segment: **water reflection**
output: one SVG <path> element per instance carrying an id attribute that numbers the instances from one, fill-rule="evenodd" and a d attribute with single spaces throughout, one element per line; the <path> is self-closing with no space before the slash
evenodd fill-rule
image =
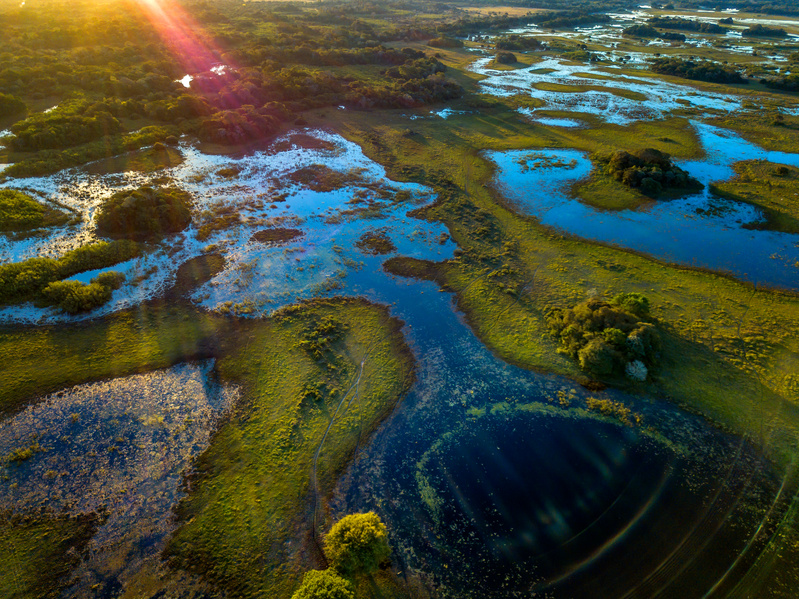
<path id="1" fill-rule="evenodd" d="M 724 271 L 757 284 L 794 289 L 799 288 L 799 246 L 796 235 L 744 228 L 748 224 L 762 222 L 762 213 L 752 205 L 714 197 L 708 190 L 679 199 L 655 202 L 643 209 L 612 212 L 595 209 L 569 196 L 569 185 L 586 177 L 591 169 L 591 163 L 586 154 L 573 150 L 548 149 L 533 151 L 488 152 L 487 156 L 498 165 L 495 181 L 498 188 L 520 212 L 537 217 L 543 223 L 584 238 L 597 240 L 644 252 L 667 261 Z M 695 127 L 707 154 L 705 160 L 680 162 L 679 165 L 704 184 L 728 179 L 734 175 L 731 165 L 738 161 L 761 159 L 788 165 L 799 165 L 799 154 L 765 151 L 728 131 L 696 122 Z"/>

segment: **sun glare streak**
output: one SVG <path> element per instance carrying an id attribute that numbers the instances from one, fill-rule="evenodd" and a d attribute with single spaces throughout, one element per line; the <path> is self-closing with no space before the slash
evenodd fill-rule
<path id="1" fill-rule="evenodd" d="M 212 67 L 220 62 L 222 53 L 221 49 L 212 46 L 198 33 L 203 31 L 201 26 L 195 21 L 179 6 L 173 3 L 160 0 L 138 0 L 138 4 L 159 35 L 188 74 L 194 74 L 209 71 Z"/>

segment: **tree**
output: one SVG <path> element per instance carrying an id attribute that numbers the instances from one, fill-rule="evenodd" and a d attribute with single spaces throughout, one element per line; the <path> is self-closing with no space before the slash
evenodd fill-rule
<path id="1" fill-rule="evenodd" d="M 300 586 L 292 596 L 292 599 L 354 599 L 355 595 L 349 582 L 334 572 L 329 569 L 324 571 L 312 570 L 306 573 Z"/>
<path id="2" fill-rule="evenodd" d="M 343 574 L 367 573 L 376 570 L 382 562 L 388 560 L 391 552 L 387 539 L 386 527 L 374 512 L 347 515 L 334 525 L 324 540 L 324 547 L 325 553 L 332 567 Z"/>

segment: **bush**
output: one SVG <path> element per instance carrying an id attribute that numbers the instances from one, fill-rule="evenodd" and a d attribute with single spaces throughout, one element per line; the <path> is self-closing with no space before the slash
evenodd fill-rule
<path id="1" fill-rule="evenodd" d="M 512 52 L 503 51 L 496 53 L 495 59 L 497 63 L 504 64 L 516 64 L 517 60 L 516 56 Z"/>
<path id="2" fill-rule="evenodd" d="M 91 283 L 95 283 L 108 288 L 112 290 L 116 290 L 120 288 L 125 280 L 125 275 L 116 271 L 108 271 L 101 273 L 91 280 Z"/>
<path id="3" fill-rule="evenodd" d="M 343 574 L 367 573 L 376 570 L 381 564 L 389 559 L 391 551 L 387 541 L 386 527 L 374 512 L 347 515 L 334 525 L 324 540 L 324 551 L 332 567 Z"/>
<path id="4" fill-rule="evenodd" d="M 141 240 L 159 237 L 165 234 L 178 232 L 186 228 L 191 223 L 190 200 L 189 194 L 176 188 L 155 189 L 148 187 L 142 187 L 137 190 L 119 192 L 110 197 L 98 211 L 96 219 L 97 229 L 100 234 L 107 237 Z"/>
<path id="5" fill-rule="evenodd" d="M 49 303 L 58 307 L 71 314 L 89 311 L 106 303 L 111 299 L 112 293 L 110 288 L 94 282 L 87 285 L 78 281 L 56 281 L 47 285 L 42 292 L 44 299 Z"/>
<path id="6" fill-rule="evenodd" d="M 645 380 L 647 373 L 659 362 L 660 340 L 657 330 L 653 324 L 640 321 L 649 313 L 649 300 L 639 293 L 623 293 L 616 296 L 609 302 L 594 298 L 578 304 L 570 309 L 555 309 L 546 314 L 551 333 L 560 340 L 559 353 L 565 354 L 578 361 L 580 368 L 597 376 L 608 377 L 625 375 L 634 380 L 640 380 L 642 371 Z"/>
<path id="7" fill-rule="evenodd" d="M 26 194 L 15 190 L 3 189 L 0 192 L 0 231 L 7 231 L 33 228 L 41 224 L 45 210 L 41 204 Z"/>
<path id="8" fill-rule="evenodd" d="M 0 118 L 4 118 L 27 111 L 27 106 L 23 101 L 12 95 L 0 93 Z"/>
<path id="9" fill-rule="evenodd" d="M 324 571 L 312 570 L 306 573 L 300 586 L 292 596 L 292 599 L 354 599 L 355 595 L 349 582 L 329 569 Z"/>

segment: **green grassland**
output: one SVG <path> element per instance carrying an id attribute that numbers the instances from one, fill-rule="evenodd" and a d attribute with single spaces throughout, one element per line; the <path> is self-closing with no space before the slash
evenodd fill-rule
<path id="1" fill-rule="evenodd" d="M 193 359 L 216 357 L 220 379 L 242 385 L 243 399 L 200 460 L 191 483 L 192 494 L 180 508 L 183 523 L 169 549 L 174 564 L 200 574 L 238 596 L 255 596 L 259 592 L 288 596 L 306 568 L 314 566 L 313 525 L 326 525 L 324 498 L 359 443 L 390 412 L 413 380 L 413 357 L 404 342 L 399 322 L 389 317 L 387 309 L 361 300 L 319 300 L 286 309 L 269 319 L 243 320 L 195 310 L 183 304 L 150 304 L 95 321 L 89 325 L 5 329 L 0 332 L 0 352 L 4 365 L 4 384 L 0 393 L 0 413 L 10 415 L 44 393 L 80 383 L 142 372 Z M 7 552 L 40 556 L 0 576 L 0 589 L 47 570 L 47 561 L 61 556 L 46 545 L 46 537 L 32 535 L 26 552 L 7 546 Z M 396 586 L 391 576 L 382 576 L 377 584 L 390 590 Z M 319 447 L 318 461 L 314 478 L 314 458 Z M 324 327 L 334 322 L 336 332 Z"/>
<path id="2" fill-rule="evenodd" d="M 361 302 L 321 302 L 286 311 L 257 326 L 247 337 L 239 338 L 236 348 L 218 363 L 222 379 L 242 384 L 246 399 L 237 414 L 218 432 L 210 448 L 198 459 L 197 472 L 191 483 L 193 492 L 177 509 L 182 525 L 166 551 L 175 565 L 198 572 L 240 597 L 288 596 L 299 581 L 298 567 L 311 547 L 315 514 L 322 524 L 325 511 L 308 509 L 315 504 L 315 495 L 324 496 L 358 444 L 379 421 L 390 412 L 411 381 L 413 361 L 396 324 L 385 311 Z M 330 318 L 339 323 L 346 332 L 316 359 L 296 340 L 308 337 L 309 324 Z M 323 441 L 316 465 L 313 457 Z"/>
<path id="3" fill-rule="evenodd" d="M 667 137 L 690 140 L 689 128 L 680 129 L 679 122 L 642 123 L 600 131 L 544 133 L 501 114 L 450 118 L 445 125 L 430 120 L 411 138 L 402 137 L 384 115 L 380 125 L 367 115 L 353 115 L 342 127 L 343 134 L 360 142 L 370 156 L 389 166 L 391 175 L 436 183 L 446 199 L 423 213 L 427 217 L 445 222 L 463 253 L 458 259 L 436 266 L 434 278 L 456 293 L 458 304 L 481 339 L 504 360 L 529 368 L 580 377 L 575 364 L 556 353 L 556 342 L 548 336 L 543 314 L 548 306 L 572 306 L 592 292 L 611 297 L 621 291 L 638 291 L 648 296 L 667 332 L 664 363 L 655 383 L 639 390 L 666 397 L 726 427 L 763 442 L 778 462 L 788 465 L 795 455 L 799 422 L 799 382 L 795 373 L 799 362 L 799 299 L 795 295 L 756 289 L 725 276 L 672 266 L 630 252 L 561 236 L 506 208 L 503 200 L 489 187 L 494 167 L 481 156 L 478 150 L 560 145 L 590 149 L 600 139 L 615 138 L 620 145 L 631 139 Z"/>
<path id="4" fill-rule="evenodd" d="M 765 161 L 744 161 L 734 165 L 737 176 L 728 181 L 711 186 L 713 192 L 723 197 L 756 205 L 763 211 L 766 221 L 760 224 L 752 225 L 752 228 L 765 229 L 795 234 L 799 232 L 799 171 L 794 167 L 779 165 Z"/>
<path id="5" fill-rule="evenodd" d="M 75 217 L 67 212 L 55 209 L 48 205 L 38 201 L 29 195 L 22 192 L 10 189 L 2 189 L 0 193 L 0 232 L 12 232 L 57 226 L 65 224 Z"/>
<path id="6" fill-rule="evenodd" d="M 78 518 L 60 517 L 38 517 L 32 518 L 0 514 L 0 596 L 9 599 L 47 599 L 59 597 L 68 580 L 71 570 L 76 566 L 85 547 L 94 532 L 96 519 L 92 516 Z"/>

